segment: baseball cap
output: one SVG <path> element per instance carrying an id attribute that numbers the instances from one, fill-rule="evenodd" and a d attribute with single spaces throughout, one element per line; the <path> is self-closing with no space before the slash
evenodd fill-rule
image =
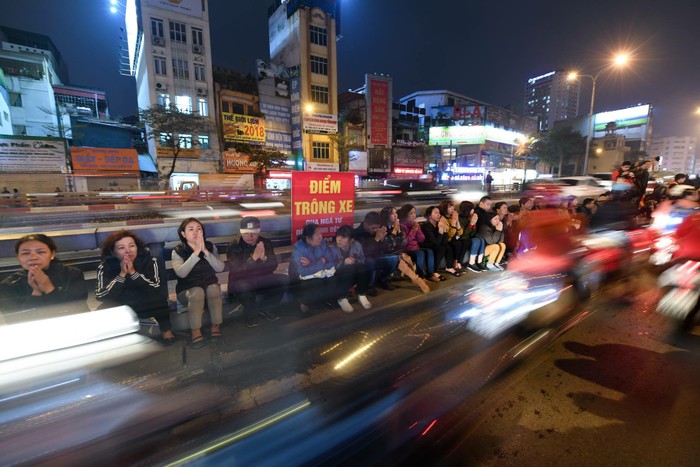
<path id="1" fill-rule="evenodd" d="M 241 219 L 240 228 L 240 233 L 260 233 L 261 229 L 260 228 L 260 222 L 258 218 L 252 216 L 248 216 Z"/>

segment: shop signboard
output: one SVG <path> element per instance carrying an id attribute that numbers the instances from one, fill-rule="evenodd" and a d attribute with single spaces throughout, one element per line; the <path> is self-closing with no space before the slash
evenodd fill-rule
<path id="1" fill-rule="evenodd" d="M 66 165 L 65 143 L 62 139 L 54 138 L 30 137 L 6 135 L 0 137 L 0 172 L 51 172 L 60 173 Z"/>

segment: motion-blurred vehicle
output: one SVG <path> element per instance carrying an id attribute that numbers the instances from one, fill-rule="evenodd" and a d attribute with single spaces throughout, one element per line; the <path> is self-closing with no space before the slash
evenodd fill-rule
<path id="1" fill-rule="evenodd" d="M 594 198 L 610 190 L 599 183 L 599 179 L 591 176 L 571 176 L 569 177 L 554 178 L 550 180 L 553 183 L 562 185 L 562 196 L 568 196 L 572 195 L 578 198 L 592 197 Z"/>
<path id="2" fill-rule="evenodd" d="M 389 201 L 399 203 L 408 203 L 427 200 L 439 200 L 448 198 L 449 194 L 454 192 L 455 190 L 427 180 L 411 179 L 388 179 L 381 182 L 366 187 L 356 189 L 356 200 L 365 202 L 382 201 Z"/>
<path id="3" fill-rule="evenodd" d="M 589 175 L 597 179 L 597 183 L 601 186 L 605 188 L 609 191 L 612 190 L 613 184 L 612 177 L 612 173 L 608 172 L 603 173 L 594 173 Z"/>
<path id="4" fill-rule="evenodd" d="M 657 312 L 675 321 L 677 329 L 683 333 L 693 327 L 700 305 L 700 261 L 686 260 L 675 265 L 663 272 L 658 279 L 658 286 L 665 292 L 657 306 Z"/>

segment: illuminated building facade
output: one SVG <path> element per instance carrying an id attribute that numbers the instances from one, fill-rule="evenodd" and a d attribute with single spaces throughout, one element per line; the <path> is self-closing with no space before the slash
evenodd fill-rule
<path id="1" fill-rule="evenodd" d="M 549 72 L 527 80 L 525 92 L 525 114 L 533 116 L 539 116 L 539 132 L 551 129 L 556 121 L 569 119 L 578 115 L 580 87 L 579 81 L 567 81 L 567 74 L 561 70 Z"/>

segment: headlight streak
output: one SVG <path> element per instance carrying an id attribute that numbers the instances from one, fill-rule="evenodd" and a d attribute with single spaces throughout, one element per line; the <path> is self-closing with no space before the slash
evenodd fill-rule
<path id="1" fill-rule="evenodd" d="M 341 341 L 332 346 L 326 350 L 320 353 L 321 356 L 325 355 L 331 352 L 343 344 L 346 341 Z"/>
<path id="2" fill-rule="evenodd" d="M 168 466 L 178 466 L 192 461 L 200 457 L 211 453 L 237 441 L 253 434 L 301 411 L 311 406 L 310 401 L 306 400 L 285 409 L 271 416 L 261 420 L 230 435 L 204 448 L 185 457 L 166 464 Z"/>

